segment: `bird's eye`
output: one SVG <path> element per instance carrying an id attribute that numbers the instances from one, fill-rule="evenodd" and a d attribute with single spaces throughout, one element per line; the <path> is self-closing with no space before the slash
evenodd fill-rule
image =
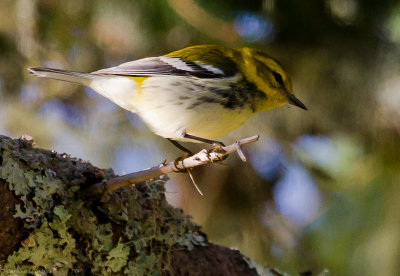
<path id="1" fill-rule="evenodd" d="M 273 77 L 274 75 L 275 80 L 279 85 L 283 85 L 283 80 L 282 76 L 278 73 L 277 72 L 273 72 Z"/>

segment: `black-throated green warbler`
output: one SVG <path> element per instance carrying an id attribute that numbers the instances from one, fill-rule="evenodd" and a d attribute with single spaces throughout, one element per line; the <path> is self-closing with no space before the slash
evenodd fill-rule
<path id="1" fill-rule="evenodd" d="M 207 45 L 200 45 L 182 49 L 163 56 L 146 58 L 124 63 L 118 66 L 104 69 L 90 73 L 83 73 L 57 69 L 37 67 L 27 69 L 36 76 L 82 84 L 90 87 L 97 92 L 122 107 L 139 115 L 155 134 L 177 141 L 219 143 L 215 140 L 241 125 L 254 113 L 275 108 L 287 103 L 306 109 L 305 105 L 298 100 L 293 94 L 291 82 L 286 72 L 277 61 L 260 51 L 248 48 L 235 49 L 221 46 Z"/>

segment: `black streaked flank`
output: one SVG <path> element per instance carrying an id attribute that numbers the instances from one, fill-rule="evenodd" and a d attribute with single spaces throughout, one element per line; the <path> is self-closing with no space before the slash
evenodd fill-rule
<path id="1" fill-rule="evenodd" d="M 192 109 L 204 103 L 214 103 L 219 104 L 223 106 L 228 109 L 242 109 L 248 107 L 254 112 L 256 111 L 256 103 L 262 98 L 266 99 L 266 95 L 256 87 L 256 85 L 250 82 L 243 78 L 243 79 L 236 83 L 232 83 L 229 88 L 225 88 L 214 87 L 210 88 L 206 87 L 203 87 L 203 91 L 206 90 L 215 94 L 216 94 L 216 97 L 202 96 L 198 97 L 194 103 L 187 107 L 187 109 Z"/>

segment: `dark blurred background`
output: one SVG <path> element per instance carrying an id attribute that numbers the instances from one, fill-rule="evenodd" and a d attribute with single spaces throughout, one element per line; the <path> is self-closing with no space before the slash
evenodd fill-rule
<path id="1" fill-rule="evenodd" d="M 93 1 L 1 0 L 0 8 L 0 133 L 14 137 L 26 134 L 33 136 L 37 146 L 71 154 L 104 168 L 113 167 L 118 175 L 157 165 L 165 158 L 172 160 L 181 154 L 167 141 L 151 133 L 137 116 L 125 111 L 89 89 L 72 84 L 34 78 L 27 73 L 26 67 L 42 65 L 87 72 L 148 56 L 160 55 L 187 46 L 199 44 L 218 44 L 236 47 L 247 46 L 263 50 L 278 59 L 291 74 L 295 93 L 309 108 L 309 112 L 287 106 L 256 115 L 242 127 L 222 139 L 227 144 L 243 137 L 260 134 L 260 141 L 244 148 L 250 162 L 244 163 L 234 154 L 225 161 L 226 166 L 210 165 L 195 170 L 194 175 L 205 195 L 201 197 L 195 190 L 186 174 L 172 175 L 167 185 L 167 196 L 170 203 L 183 209 L 202 225 L 213 242 L 237 249 L 261 264 L 275 267 L 290 273 L 311 270 L 318 273 L 327 268 L 334 275 L 399 275 L 400 267 L 400 58 L 400 2 L 388 0 L 310 0 L 306 1 L 280 0 L 237 1 L 191 0 Z M 188 145 L 193 151 L 201 148 L 197 145 Z"/>

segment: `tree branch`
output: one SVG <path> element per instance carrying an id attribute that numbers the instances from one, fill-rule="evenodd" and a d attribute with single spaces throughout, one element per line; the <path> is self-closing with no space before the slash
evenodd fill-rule
<path id="1" fill-rule="evenodd" d="M 59 275 L 140 275 L 241 275 L 257 275 L 256 269 L 263 275 L 274 275 L 271 269 L 261 267 L 235 250 L 215 245 L 209 242 L 205 233 L 184 214 L 182 210 L 170 206 L 166 200 L 164 190 L 165 180 L 157 179 L 132 185 L 109 194 L 101 200 L 88 200 L 81 190 L 105 179 L 114 179 L 113 170 L 101 170 L 84 161 L 71 157 L 67 154 L 58 154 L 53 151 L 33 148 L 33 139 L 12 139 L 0 135 L 0 204 L 4 207 L 0 213 L 0 271 L 13 274 L 29 272 L 42 274 L 47 272 Z M 211 160 L 224 155 L 209 153 Z M 188 164 L 184 161 L 178 167 L 182 168 Z M 225 155 L 232 149 L 227 147 Z"/>
<path id="2" fill-rule="evenodd" d="M 86 191 L 88 196 L 98 195 L 104 192 L 111 192 L 117 189 L 130 185 L 139 183 L 165 175 L 172 172 L 181 172 L 198 166 L 223 160 L 223 158 L 236 151 L 241 159 L 246 163 L 246 159 L 241 149 L 241 146 L 255 142 L 259 139 L 259 135 L 242 139 L 234 143 L 211 152 L 205 149 L 202 150 L 196 154 L 179 161 L 174 161 L 147 169 L 142 171 L 131 173 L 126 175 L 113 178 L 105 182 L 97 183 L 89 187 Z"/>

